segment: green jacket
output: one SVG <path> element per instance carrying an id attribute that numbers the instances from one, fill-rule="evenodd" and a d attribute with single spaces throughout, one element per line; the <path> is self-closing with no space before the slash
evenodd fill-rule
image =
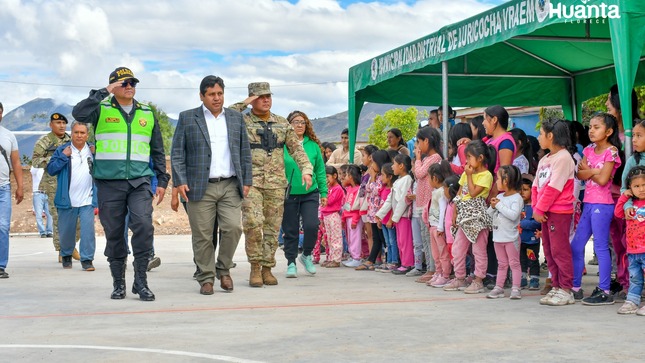
<path id="1" fill-rule="evenodd" d="M 321 198 L 327 197 L 327 187 L 325 165 L 320 147 L 318 144 L 305 135 L 302 145 L 313 167 L 312 185 L 308 191 L 302 183 L 302 174 L 295 160 L 288 153 L 285 145 L 284 159 L 285 171 L 285 176 L 288 182 L 292 184 L 290 192 L 291 195 L 305 195 L 318 189 Z M 291 177 L 293 171 L 293 177 Z"/>

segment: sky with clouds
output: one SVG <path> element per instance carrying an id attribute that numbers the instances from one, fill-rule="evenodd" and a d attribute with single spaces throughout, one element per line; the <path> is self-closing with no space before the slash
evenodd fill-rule
<path id="1" fill-rule="evenodd" d="M 274 112 L 284 116 L 294 109 L 302 110 L 312 118 L 328 116 L 347 109 L 347 80 L 350 67 L 406 43 L 431 33 L 448 24 L 462 20 L 504 2 L 500 0 L 247 0 L 111 0 L 3 0 L 0 9 L 0 99 L 7 112 L 35 98 L 50 98 L 73 105 L 87 96 L 90 89 L 106 86 L 109 73 L 118 66 L 129 66 L 140 80 L 136 99 L 156 103 L 173 118 L 181 111 L 199 105 L 198 86 L 204 76 L 210 74 L 222 76 L 226 85 L 225 103 L 230 104 L 246 98 L 248 82 L 269 81 L 274 95 Z"/>

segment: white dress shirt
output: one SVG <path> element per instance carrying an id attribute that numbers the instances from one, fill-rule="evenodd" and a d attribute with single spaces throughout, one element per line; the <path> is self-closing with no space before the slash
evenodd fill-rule
<path id="1" fill-rule="evenodd" d="M 235 172 L 231 157 L 229 146 L 228 133 L 224 108 L 216 118 L 205 106 L 202 106 L 208 131 L 210 137 L 211 159 L 209 178 L 227 178 L 235 175 Z"/>

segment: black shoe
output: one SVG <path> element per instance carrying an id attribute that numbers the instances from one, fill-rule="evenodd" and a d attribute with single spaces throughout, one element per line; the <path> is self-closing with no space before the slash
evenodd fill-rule
<path id="1" fill-rule="evenodd" d="M 64 269 L 71 269 L 72 267 L 72 256 L 62 256 L 62 265 Z"/>
<path id="2" fill-rule="evenodd" d="M 87 260 L 85 261 L 81 261 L 81 265 L 83 270 L 86 271 L 95 271 L 95 268 L 91 260 Z"/>
<path id="3" fill-rule="evenodd" d="M 615 294 L 623 290 L 623 288 L 621 284 L 615 279 L 612 279 L 611 281 L 609 291 L 610 289 L 611 294 Z"/>
<path id="4" fill-rule="evenodd" d="M 9 274 L 5 272 L 5 270 L 0 268 L 0 278 L 9 278 Z"/>
<path id="5" fill-rule="evenodd" d="M 51 238 L 53 237 L 53 234 L 52 233 L 48 233 L 46 236 L 46 237 Z"/>
<path id="6" fill-rule="evenodd" d="M 625 302 L 627 297 L 627 293 L 623 290 L 620 291 L 612 295 L 614 299 L 614 302 L 620 303 Z"/>
<path id="7" fill-rule="evenodd" d="M 574 297 L 574 300 L 579 301 L 583 299 L 584 297 L 584 292 L 582 288 L 581 288 L 577 291 L 571 290 L 572 293 Z"/>
<path id="8" fill-rule="evenodd" d="M 391 271 L 392 274 L 397 275 L 403 275 L 407 274 L 407 272 L 411 271 L 412 268 L 410 267 L 406 267 L 402 269 L 400 268 L 396 269 Z"/>
<path id="9" fill-rule="evenodd" d="M 486 276 L 482 281 L 483 285 L 489 290 L 493 290 L 496 284 L 496 276 L 486 275 Z"/>
<path id="10" fill-rule="evenodd" d="M 47 235 L 43 233 L 44 234 L 40 234 L 40 237 L 43 238 L 47 238 Z"/>
<path id="11" fill-rule="evenodd" d="M 610 305 L 614 304 L 614 297 L 606 293 L 598 287 L 596 287 L 591 296 L 586 298 L 582 299 L 582 304 L 585 305 L 595 306 L 604 305 Z"/>
<path id="12" fill-rule="evenodd" d="M 113 280 L 113 291 L 110 298 L 113 299 L 124 299 L 126 296 L 126 292 L 125 273 L 126 265 L 125 260 L 112 260 L 109 265 L 111 273 Z"/>
<path id="13" fill-rule="evenodd" d="M 146 275 L 148 264 L 148 259 L 135 259 L 133 263 L 135 275 L 134 280 L 132 287 L 132 293 L 139 295 L 139 299 L 143 301 L 154 301 L 155 297 L 154 293 L 150 290 L 147 284 L 147 275 Z"/>

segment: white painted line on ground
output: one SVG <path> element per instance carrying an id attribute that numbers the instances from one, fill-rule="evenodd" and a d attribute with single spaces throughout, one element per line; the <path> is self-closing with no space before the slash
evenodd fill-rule
<path id="1" fill-rule="evenodd" d="M 14 349 L 18 348 L 41 349 L 79 349 L 102 350 L 113 350 L 139 352 L 173 355 L 224 361 L 235 363 L 262 363 L 264 362 L 220 355 L 216 355 L 201 353 L 171 350 L 144 348 L 122 347 L 101 346 L 79 345 L 43 345 L 21 344 L 1 344 L 0 349 Z"/>

